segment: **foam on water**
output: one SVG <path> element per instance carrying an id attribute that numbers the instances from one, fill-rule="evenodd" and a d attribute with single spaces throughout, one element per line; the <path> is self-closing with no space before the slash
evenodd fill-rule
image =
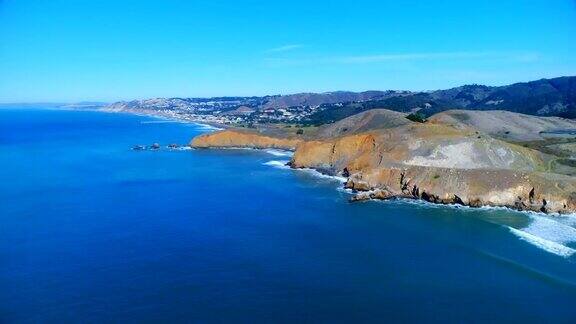
<path id="1" fill-rule="evenodd" d="M 267 165 L 282 169 L 290 169 L 289 166 L 285 165 L 290 161 L 271 160 L 273 161 L 269 161 L 262 164 Z"/>
<path id="2" fill-rule="evenodd" d="M 573 226 L 573 215 L 563 216 L 548 216 L 535 213 L 529 215 L 531 222 L 526 228 L 516 229 L 511 228 L 511 232 L 526 241 L 548 252 L 556 254 L 565 257 L 569 257 L 576 252 L 576 250 L 565 245 L 576 242 L 576 229 L 570 225 L 571 221 Z"/>
<path id="3" fill-rule="evenodd" d="M 401 199 L 397 199 L 390 202 L 408 203 L 430 208 L 455 208 L 473 211 L 478 209 L 485 210 L 500 210 L 508 212 L 514 212 L 529 217 L 530 221 L 529 225 L 523 228 L 515 228 L 495 222 L 494 223 L 502 226 L 506 226 L 512 233 L 521 239 L 533 245 L 550 253 L 565 257 L 569 257 L 576 252 L 576 250 L 565 244 L 576 243 L 576 228 L 572 227 L 576 224 L 576 216 L 572 214 L 566 215 L 548 215 L 531 211 L 515 211 L 505 207 L 482 206 L 478 208 L 459 205 L 446 205 L 434 204 L 420 200 Z"/>
<path id="4" fill-rule="evenodd" d="M 450 208 L 470 210 L 500 210 L 508 212 L 515 212 L 520 213 L 530 218 L 530 223 L 527 227 L 518 229 L 501 223 L 495 223 L 501 226 L 507 227 L 511 232 L 522 240 L 527 242 L 547 252 L 555 254 L 564 257 L 569 257 L 576 253 L 576 250 L 566 245 L 567 244 L 576 243 L 576 215 L 572 214 L 566 215 L 548 215 L 531 211 L 515 211 L 505 207 L 484 206 L 477 208 L 455 204 L 447 205 L 433 204 L 422 200 L 410 199 L 395 199 L 387 202 L 409 203 L 429 208 Z M 321 178 L 335 180 L 341 183 L 346 182 L 347 178 L 339 176 L 330 176 L 313 169 L 293 169 L 286 165 L 287 160 L 271 160 L 263 164 L 283 169 L 287 169 L 302 172 L 306 172 L 314 176 Z M 266 150 L 266 152 L 276 156 L 290 156 L 287 152 L 276 150 Z M 352 190 L 339 187 L 338 190 L 342 190 L 348 193 L 352 193 Z"/>
<path id="5" fill-rule="evenodd" d="M 344 184 L 347 180 L 347 178 L 339 176 L 333 176 L 322 173 L 316 170 L 307 168 L 303 168 L 293 169 L 286 165 L 290 161 L 286 160 L 271 160 L 262 164 L 277 167 L 282 169 L 286 169 L 291 170 L 297 172 L 303 172 L 308 173 L 316 177 L 320 178 L 334 180 Z"/>
<path id="6" fill-rule="evenodd" d="M 272 155 L 280 157 L 289 157 L 293 156 L 293 152 L 284 150 L 276 149 L 266 149 L 265 152 Z"/>
<path id="7" fill-rule="evenodd" d="M 353 190 L 349 188 L 345 188 L 344 186 L 339 186 L 337 189 L 338 191 L 343 192 L 350 194 L 353 194 L 354 192 Z"/>
<path id="8" fill-rule="evenodd" d="M 521 239 L 536 246 L 537 247 L 548 252 L 564 257 L 569 257 L 574 254 L 576 250 L 566 246 L 543 238 L 529 233 L 524 231 L 509 227 L 510 231 Z"/>
<path id="9" fill-rule="evenodd" d="M 553 216 L 531 211 L 515 211 L 505 207 L 501 207 L 483 206 L 479 208 L 473 208 L 468 206 L 454 205 L 442 205 L 429 203 L 421 200 L 397 199 L 396 201 L 403 203 L 409 203 L 427 207 L 428 208 L 454 208 L 468 210 L 472 211 L 476 209 L 489 210 L 499 210 L 521 214 L 530 218 L 530 223 L 527 227 L 518 229 L 505 225 L 512 233 L 521 239 L 545 251 L 564 257 L 571 257 L 576 251 L 565 244 L 576 243 L 576 228 L 572 227 L 576 224 L 576 216 L 572 214 L 568 215 L 559 215 Z M 494 224 L 503 225 L 496 222 Z"/>
<path id="10" fill-rule="evenodd" d="M 305 168 L 301 168 L 299 169 L 292 169 L 294 170 L 302 172 L 306 172 L 314 176 L 321 178 L 333 180 L 337 181 L 341 183 L 345 183 L 347 180 L 347 178 L 339 176 L 335 176 L 324 174 L 316 170 L 312 169 Z"/>
<path id="11" fill-rule="evenodd" d="M 568 226 L 575 227 L 576 227 L 576 214 L 567 214 L 565 215 L 559 215 L 554 218 L 554 219 L 563 224 Z"/>
<path id="12" fill-rule="evenodd" d="M 532 215 L 531 217 L 532 221 L 528 227 L 521 229 L 524 231 L 533 235 L 561 244 L 576 242 L 576 229 L 570 226 L 561 223 L 556 220 L 546 216 Z"/>

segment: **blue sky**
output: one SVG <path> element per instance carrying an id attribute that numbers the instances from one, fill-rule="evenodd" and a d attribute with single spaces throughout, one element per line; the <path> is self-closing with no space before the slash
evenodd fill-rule
<path id="1" fill-rule="evenodd" d="M 440 1 L 298 1 L 193 1 L 49 0 L 0 0 L 0 102 L 66 102 L 86 100 L 108 101 L 165 96 L 205 96 L 283 94 L 310 91 L 389 89 L 422 90 L 444 88 L 469 83 L 496 85 L 564 75 L 576 75 L 576 0 Z"/>

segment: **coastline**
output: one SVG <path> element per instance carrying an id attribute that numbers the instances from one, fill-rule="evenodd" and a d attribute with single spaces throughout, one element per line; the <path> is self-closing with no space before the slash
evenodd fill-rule
<path id="1" fill-rule="evenodd" d="M 473 208 L 503 208 L 514 211 L 534 213 L 545 215 L 567 215 L 576 214 L 576 211 L 548 211 L 541 206 L 529 207 L 523 201 L 521 206 L 516 202 L 501 204 L 492 203 L 488 201 L 464 202 L 458 195 L 454 195 L 450 198 L 442 198 L 438 195 L 433 194 L 423 197 L 419 194 L 416 198 L 411 191 L 413 187 L 408 188 L 408 192 L 394 192 L 388 188 L 381 188 L 377 185 L 371 185 L 362 180 L 362 176 L 356 180 L 351 173 L 348 177 L 343 177 L 341 172 L 333 172 L 327 168 L 320 168 L 313 166 L 294 165 L 293 156 L 286 167 L 293 169 L 301 169 L 313 171 L 324 177 L 337 178 L 344 183 L 343 189 L 350 190 L 356 194 L 349 200 L 356 202 L 367 200 L 395 200 L 420 201 L 436 205 L 451 206 L 459 206 Z M 202 127 L 206 127 L 209 132 L 200 135 L 194 139 L 205 137 L 210 134 L 214 134 L 218 136 L 223 133 L 229 132 L 233 134 L 250 134 L 250 130 L 239 129 L 226 125 L 187 118 L 179 118 L 175 116 L 163 114 L 137 111 L 94 109 L 94 111 L 110 113 L 123 113 L 169 121 L 194 124 Z M 188 145 L 194 148 L 235 149 L 245 149 L 264 150 L 277 149 L 296 153 L 299 143 L 287 145 L 272 143 L 249 143 L 245 145 L 234 145 L 244 140 L 236 137 L 229 140 L 222 145 L 214 145 L 210 142 L 203 145 L 193 144 L 194 140 Z M 263 137 L 273 139 L 273 138 L 259 134 L 252 134 L 258 139 Z"/>
<path id="2" fill-rule="evenodd" d="M 344 188 L 352 190 L 355 194 L 350 201 L 404 199 L 420 200 L 441 205 L 461 205 L 473 208 L 485 206 L 507 208 L 513 210 L 540 212 L 544 214 L 571 214 L 576 212 L 576 205 L 570 192 L 574 189 L 574 179 L 563 175 L 533 171 L 475 168 L 471 169 L 408 165 L 395 162 L 381 165 L 377 160 L 383 154 L 375 152 L 376 140 L 372 135 L 355 135 L 338 139 L 337 142 L 301 141 L 294 146 L 294 155 L 286 165 L 294 169 L 312 169 L 327 176 L 340 176 L 345 180 Z M 228 130 L 198 136 L 189 143 L 192 148 L 223 148 L 240 147 L 258 149 L 277 148 L 290 149 L 282 139 L 273 139 L 257 134 L 238 133 Z"/>
<path id="3" fill-rule="evenodd" d="M 557 216 L 576 217 L 576 211 L 564 213 L 554 212 L 545 213 L 541 211 L 533 210 L 520 210 L 509 205 L 492 205 L 488 204 L 478 205 L 470 205 L 457 203 L 439 202 L 429 201 L 421 198 L 417 198 L 409 195 L 393 195 L 382 198 L 369 195 L 376 190 L 368 190 L 354 189 L 346 186 L 348 178 L 328 173 L 323 170 L 311 168 L 295 168 L 288 165 L 289 161 L 280 168 L 283 169 L 298 171 L 309 172 L 318 177 L 331 179 L 340 182 L 342 186 L 338 187 L 351 195 L 349 202 L 354 203 L 359 203 L 371 201 L 376 202 L 398 201 L 399 202 L 442 208 L 443 207 L 459 209 L 480 210 L 501 210 L 514 212 L 526 215 Z M 244 149 L 261 151 L 265 151 L 268 149 L 250 148 L 221 148 L 215 147 L 211 149 Z M 369 194 L 361 199 L 354 199 L 360 194 Z M 280 167 L 280 165 L 272 164 L 268 164 L 271 165 Z"/>
<path id="4" fill-rule="evenodd" d="M 333 181 L 338 183 L 336 190 L 343 192 L 350 197 L 349 201 L 370 201 L 374 202 L 399 203 L 405 205 L 422 206 L 426 208 L 444 208 L 474 211 L 483 211 L 497 210 L 516 213 L 520 216 L 539 222 L 550 217 L 554 219 L 576 218 L 575 212 L 565 213 L 552 212 L 546 213 L 535 210 L 519 210 L 512 205 L 505 205 L 483 204 L 478 205 L 460 204 L 452 202 L 436 202 L 401 194 L 382 197 L 372 197 L 373 190 L 362 191 L 346 185 L 351 177 L 344 177 L 325 168 L 305 167 L 296 167 L 290 164 L 296 149 L 271 147 L 247 146 L 209 147 L 213 149 L 234 149 L 263 151 L 279 158 L 284 157 L 290 157 L 290 161 L 286 160 L 280 161 L 274 160 L 263 163 L 272 167 L 287 170 L 304 172 L 318 178 Z M 576 249 L 558 242 L 556 237 L 551 238 L 541 234 L 539 229 L 533 230 L 529 228 L 518 228 L 499 223 L 494 223 L 506 228 L 512 234 L 518 238 L 547 252 L 568 259 L 576 253 Z M 213 132 L 220 130 L 216 126 L 191 120 L 184 120 L 163 115 L 128 112 L 122 112 L 99 110 L 95 110 L 100 112 L 119 113 L 142 116 L 170 122 L 189 123 L 201 126 L 208 126 L 209 130 L 199 136 L 204 136 L 208 134 L 217 134 L 222 132 Z M 359 195 L 365 195 L 365 199 L 354 199 Z"/>
<path id="5" fill-rule="evenodd" d="M 497 206 L 485 205 L 473 206 L 457 204 L 448 204 L 436 203 L 412 197 L 398 197 L 383 199 L 371 198 L 360 202 L 365 203 L 378 203 L 408 205 L 414 208 L 458 210 L 472 213 L 479 212 L 481 216 L 486 212 L 504 212 L 513 214 L 515 218 L 529 223 L 524 226 L 519 226 L 514 222 L 507 221 L 506 217 L 501 219 L 488 217 L 483 220 L 503 228 L 519 239 L 549 253 L 565 258 L 569 258 L 576 254 L 576 249 L 565 243 L 571 243 L 576 235 L 576 230 L 568 225 L 576 222 L 576 213 L 545 213 L 537 211 L 515 209 L 508 206 Z M 272 160 L 262 164 L 282 170 L 304 172 L 318 179 L 324 179 L 338 183 L 335 189 L 344 193 L 351 198 L 358 193 L 351 189 L 345 187 L 346 178 L 327 174 L 320 170 L 309 168 L 292 168 L 288 166 L 286 160 Z M 252 148 L 255 150 L 268 151 L 267 149 Z"/>
<path id="6" fill-rule="evenodd" d="M 213 122 L 206 121 L 201 119 L 185 118 L 180 118 L 176 116 L 152 111 L 148 112 L 128 110 L 117 110 L 101 108 L 91 109 L 89 110 L 106 113 L 114 113 L 134 115 L 138 116 L 154 118 L 156 119 L 170 121 L 190 124 L 194 124 L 205 127 L 210 128 L 214 130 L 221 130 L 233 128 L 232 126 Z M 82 109 L 69 108 L 69 110 L 80 110 Z M 86 108 L 81 110 L 87 110 Z"/>
<path id="7" fill-rule="evenodd" d="M 209 275 L 207 293 L 219 299 L 222 286 L 236 287 L 238 266 L 258 258 L 254 268 L 245 269 L 240 273 L 251 280 L 230 293 L 253 291 L 264 279 L 276 282 L 282 268 L 297 271 L 298 279 L 289 274 L 289 283 L 300 287 L 301 278 L 321 278 L 330 273 L 327 283 L 341 288 L 341 278 L 352 285 L 362 281 L 371 294 L 359 299 L 359 303 L 374 296 L 374 280 L 364 281 L 365 277 L 386 279 L 381 288 L 403 299 L 420 282 L 442 282 L 465 274 L 461 282 L 474 290 L 480 284 L 514 292 L 514 286 L 537 284 L 564 290 L 551 279 L 558 278 L 574 283 L 573 268 L 576 254 L 549 241 L 555 241 L 574 248 L 575 240 L 565 244 L 564 228 L 555 228 L 545 233 L 546 218 L 565 223 L 572 219 L 534 215 L 536 226 L 530 226 L 529 213 L 511 213 L 507 210 L 446 206 L 406 200 L 374 201 L 349 204 L 350 191 L 342 189 L 341 181 L 326 178 L 315 170 L 278 168 L 265 162 L 290 160 L 272 153 L 289 153 L 270 150 L 251 153 L 210 150 L 145 153 L 129 151 L 128 146 L 134 141 L 150 142 L 157 138 L 163 143 L 172 138 L 183 140 L 206 131 L 195 126 L 177 123 L 144 125 L 139 122 L 153 119 L 121 114 L 109 116 L 92 112 L 44 112 L 21 111 L 18 118 L 3 118 L 3 125 L 15 125 L 8 130 L 31 143 L 24 145 L 16 138 L 9 154 L 2 155 L 8 180 L 4 184 L 4 198 L 19 203 L 2 205 L 6 222 L 4 241 L 14 257 L 5 269 L 3 279 L 23 285 L 21 300 L 27 300 L 31 281 L 43 287 L 45 296 L 54 296 L 52 286 L 43 286 L 47 275 L 38 268 L 55 269 L 54 278 L 71 289 L 68 300 L 57 300 L 63 313 L 77 305 L 76 288 L 90 280 L 112 285 L 113 291 L 124 293 L 128 281 L 135 300 L 141 300 L 142 290 L 158 277 L 158 267 L 169 270 L 173 285 L 167 288 L 161 277 L 157 291 L 144 291 L 152 296 L 182 288 L 182 283 L 191 283 L 190 300 L 197 300 L 196 277 L 190 278 L 191 271 Z M 56 182 L 54 177 L 27 176 L 26 170 L 52 174 L 54 169 L 46 166 L 56 166 L 66 174 L 66 182 Z M 66 133 L 55 127 L 33 127 L 34 134 L 21 132 L 35 115 L 39 124 L 61 125 L 66 119 Z M 415 278 L 394 289 L 385 288 L 411 270 Z M 491 282 L 494 269 L 501 269 L 508 277 Z M 515 278 L 525 280 L 508 289 L 506 282 Z M 13 269 L 21 269 L 30 275 L 13 277 Z M 232 274 L 224 286 L 220 270 Z M 86 266 L 87 257 L 95 271 L 78 271 Z M 7 295 L 6 301 L 11 307 L 20 301 Z M 428 270 L 421 273 L 414 265 L 415 259 Z M 264 277 L 250 275 L 262 269 L 269 269 Z M 301 266 L 292 269 L 293 257 L 299 258 Z M 323 264 L 322 268 L 310 267 L 310 260 Z M 361 250 L 371 257 L 356 258 Z M 54 304 L 45 305 L 51 317 Z M 532 238 L 533 242 L 524 241 L 517 234 Z M 148 269 L 145 276 L 134 276 L 144 269 Z M 93 288 L 109 297 L 108 290 Z M 534 276 L 533 268 L 546 276 Z M 282 288 L 274 284 L 270 294 Z M 513 232 L 506 226 L 511 226 L 523 232 Z M 341 293 L 350 293 L 347 283 Z M 101 309 L 96 298 L 93 309 Z M 492 260 L 491 254 L 506 261 Z M 391 269 L 398 269 L 393 273 L 381 274 Z M 263 296 L 258 289 L 254 296 Z"/>
<path id="8" fill-rule="evenodd" d="M 376 202 L 396 201 L 400 202 L 441 208 L 443 207 L 459 209 L 480 210 L 500 210 L 518 213 L 525 215 L 557 216 L 576 217 L 576 211 L 564 213 L 554 212 L 545 213 L 537 210 L 520 210 L 510 205 L 495 205 L 487 204 L 477 205 L 443 202 L 436 202 L 414 197 L 409 195 L 393 195 L 382 198 L 369 195 L 378 190 L 364 190 L 356 188 L 346 187 L 349 178 L 333 174 L 321 169 L 302 167 L 292 167 L 289 160 L 279 161 L 277 159 L 263 163 L 279 169 L 306 172 L 320 178 L 333 180 L 341 184 L 338 188 L 351 195 L 349 203 Z M 268 153 L 274 156 L 279 156 L 269 152 L 272 150 L 284 151 L 288 153 L 294 153 L 294 150 L 251 147 L 220 147 L 216 146 L 207 148 L 206 147 L 198 148 L 192 147 L 192 149 L 231 150 L 240 150 L 259 151 Z M 360 194 L 369 194 L 361 199 L 353 199 Z M 282 155 L 286 157 L 292 155 Z"/>

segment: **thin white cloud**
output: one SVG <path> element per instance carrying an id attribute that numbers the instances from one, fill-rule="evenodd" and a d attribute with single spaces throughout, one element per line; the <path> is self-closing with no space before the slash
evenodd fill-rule
<path id="1" fill-rule="evenodd" d="M 301 48 L 304 46 L 301 44 L 287 44 L 289 45 L 285 45 L 269 49 L 264 52 L 269 53 L 277 53 L 290 51 Z"/>
<path id="2" fill-rule="evenodd" d="M 442 52 L 438 53 L 419 53 L 397 54 L 367 55 L 369 56 L 351 56 L 334 59 L 341 63 L 368 63 L 392 61 L 406 61 L 429 60 L 446 60 L 451 59 L 455 60 L 460 59 L 504 59 L 518 61 L 531 61 L 536 60 L 540 57 L 535 53 L 517 53 L 495 52 Z"/>
<path id="3" fill-rule="evenodd" d="M 538 61 L 540 57 L 539 53 L 529 52 L 466 52 L 462 51 L 460 52 L 413 53 L 391 54 L 363 55 L 304 58 L 293 59 L 289 58 L 269 58 L 265 59 L 266 63 L 273 66 L 278 66 L 293 65 L 291 66 L 318 64 L 365 64 L 387 62 L 410 62 L 421 61 L 444 60 L 464 60 L 483 59 L 502 60 L 527 63 Z"/>
<path id="4" fill-rule="evenodd" d="M 450 59 L 458 59 L 481 58 L 494 56 L 494 53 L 478 52 L 447 52 L 443 53 L 418 53 L 396 54 L 362 55 L 364 56 L 352 56 L 337 58 L 334 60 L 343 63 L 348 63 L 352 64 L 357 63 L 370 63 L 392 61 L 406 61 L 427 60 Z"/>

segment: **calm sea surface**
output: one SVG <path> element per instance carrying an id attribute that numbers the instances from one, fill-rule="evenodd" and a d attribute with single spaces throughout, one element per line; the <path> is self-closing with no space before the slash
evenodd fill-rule
<path id="1" fill-rule="evenodd" d="M 576 216 L 551 217 L 500 210 L 439 207 L 399 201 L 349 204 L 339 181 L 310 173 L 282 168 L 280 163 L 290 158 L 281 152 L 242 150 L 169 150 L 164 146 L 171 143 L 185 144 L 194 136 L 210 130 L 205 127 L 129 115 L 34 109 L 0 109 L 0 323 L 52 322 L 283 322 L 484 321 L 576 322 Z M 160 151 L 131 151 L 132 145 L 162 143 Z"/>

